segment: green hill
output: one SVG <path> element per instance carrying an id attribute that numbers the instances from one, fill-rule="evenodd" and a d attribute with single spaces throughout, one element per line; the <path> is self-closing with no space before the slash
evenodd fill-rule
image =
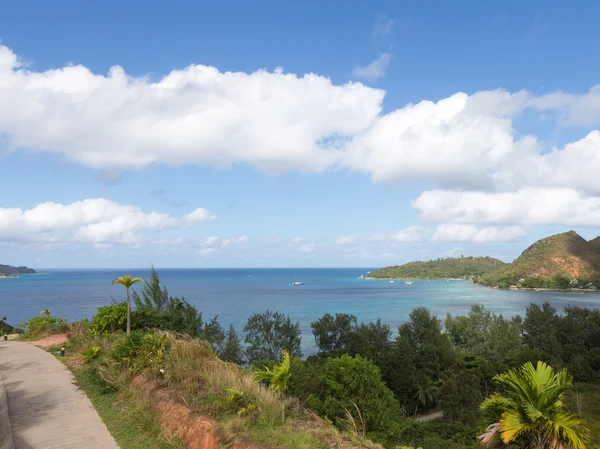
<path id="1" fill-rule="evenodd" d="M 506 288 L 513 286 L 520 288 L 574 288 L 600 284 L 600 238 L 587 241 L 572 230 L 565 233 L 555 235 L 539 240 L 524 251 L 515 261 L 496 271 L 476 279 L 478 283 Z"/>
<path id="2" fill-rule="evenodd" d="M 24 266 L 18 267 L 7 265 L 0 264 L 0 276 L 4 275 L 5 276 L 10 276 L 24 274 L 35 274 L 36 272 L 35 270 Z"/>
<path id="3" fill-rule="evenodd" d="M 449 258 L 426 261 L 421 261 L 411 262 L 403 265 L 386 267 L 372 272 L 368 275 L 369 278 L 384 279 L 466 279 L 476 276 L 481 276 L 503 267 L 505 263 L 497 259 L 489 257 L 462 257 L 458 258 Z"/>

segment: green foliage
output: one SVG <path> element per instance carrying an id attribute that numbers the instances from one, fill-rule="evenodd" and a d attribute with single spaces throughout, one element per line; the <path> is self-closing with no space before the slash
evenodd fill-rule
<path id="1" fill-rule="evenodd" d="M 336 357 L 348 352 L 352 334 L 356 332 L 357 324 L 357 320 L 356 316 L 342 313 L 335 314 L 335 317 L 328 313 L 321 318 L 311 323 L 312 331 L 320 354 L 327 356 Z"/>
<path id="2" fill-rule="evenodd" d="M 109 333 L 113 333 L 119 330 L 126 330 L 125 325 L 127 317 L 127 305 L 125 301 L 120 303 L 114 303 L 110 305 L 99 307 L 90 324 L 90 331 L 98 335 Z"/>
<path id="3" fill-rule="evenodd" d="M 35 334 L 42 332 L 55 333 L 59 332 L 61 327 L 66 323 L 64 319 L 47 315 L 32 318 L 26 322 L 19 325 L 19 327 L 24 328 L 28 333 Z"/>
<path id="4" fill-rule="evenodd" d="M 147 309 L 155 310 L 161 312 L 167 309 L 169 301 L 169 295 L 166 287 L 161 288 L 159 276 L 153 265 L 151 267 L 150 281 L 145 282 L 139 294 L 136 290 L 131 294 L 136 310 Z"/>
<path id="5" fill-rule="evenodd" d="M 499 439 L 505 444 L 515 443 L 521 447 L 568 447 L 574 449 L 586 449 L 586 445 L 590 438 L 589 432 L 578 418 L 564 408 L 565 392 L 572 387 L 572 378 L 565 368 L 557 373 L 548 365 L 540 361 L 535 367 L 529 362 L 517 369 L 513 369 L 494 377 L 502 388 L 502 392 L 496 393 L 487 398 L 481 405 L 481 409 L 495 416 L 498 420 L 489 426 L 484 434 L 479 437 L 482 444 L 488 447 L 493 447 Z"/>
<path id="6" fill-rule="evenodd" d="M 457 363 L 449 369 L 446 377 L 439 391 L 439 406 L 444 412 L 444 418 L 453 421 L 459 421 L 465 424 L 472 424 L 476 422 L 479 417 L 479 405 L 483 398 L 480 386 L 480 379 L 475 369 L 468 369 L 462 363 Z"/>
<path id="7" fill-rule="evenodd" d="M 355 420 L 363 422 L 367 432 L 384 430 L 390 427 L 394 421 L 400 419 L 400 405 L 382 380 L 379 368 L 370 361 L 359 356 L 342 355 L 338 358 L 329 358 L 325 363 L 323 373 L 314 381 L 320 383 L 318 394 L 311 394 L 307 400 L 307 405 L 321 415 L 331 420 L 339 427 L 343 427 L 347 420 L 347 413 L 350 413 Z"/>
<path id="8" fill-rule="evenodd" d="M 481 276 L 494 271 L 502 267 L 507 264 L 499 260 L 489 257 L 462 257 L 458 258 L 449 258 L 426 261 L 427 262 L 420 261 L 412 262 L 399 266 L 392 266 L 383 268 L 369 273 L 368 278 L 391 279 L 469 279 L 475 276 Z"/>
<path id="9" fill-rule="evenodd" d="M 409 321 L 400 326 L 397 341 L 397 345 L 407 351 L 413 359 L 416 383 L 413 387 L 413 398 L 416 399 L 415 410 L 421 405 L 426 408 L 433 404 L 437 387 L 447 368 L 455 362 L 455 355 L 448 335 L 443 333 L 440 320 L 431 314 L 428 309 L 421 307 L 411 312 Z"/>
<path id="10" fill-rule="evenodd" d="M 282 359 L 280 363 L 274 365 L 272 369 L 265 366 L 264 368 L 254 371 L 254 376 L 257 381 L 266 381 L 272 390 L 285 392 L 287 389 L 291 371 L 290 369 L 291 365 L 291 357 L 287 350 L 282 350 Z"/>
<path id="11" fill-rule="evenodd" d="M 244 352 L 241 339 L 238 334 L 233 325 L 231 325 L 225 335 L 225 339 L 223 344 L 222 349 L 218 354 L 222 360 L 232 362 L 240 365 L 244 363 Z"/>
<path id="12" fill-rule="evenodd" d="M 261 359 L 280 360 L 282 356 L 282 351 L 287 350 L 291 357 L 301 357 L 301 334 L 299 321 L 293 324 L 289 316 L 267 310 L 265 313 L 252 315 L 248 320 L 244 328 L 246 334 L 245 341 L 248 345 L 246 352 L 247 359 L 249 363 Z"/>
<path id="13" fill-rule="evenodd" d="M 35 270 L 24 266 L 15 267 L 17 266 L 6 265 L 0 264 L 0 275 L 13 276 L 23 274 L 35 274 L 36 272 Z"/>
<path id="14" fill-rule="evenodd" d="M 555 309 L 547 302 L 540 306 L 532 303 L 527 306 L 525 317 L 523 323 L 523 342 L 527 347 L 535 350 L 539 350 L 545 360 L 554 361 L 561 358 L 561 349 L 557 334 L 558 334 L 558 324 L 560 320 Z"/>
<path id="15" fill-rule="evenodd" d="M 98 358 L 98 357 L 100 353 L 100 346 L 93 346 L 83 350 L 81 353 L 84 357 L 84 361 L 88 363 L 93 360 Z"/>

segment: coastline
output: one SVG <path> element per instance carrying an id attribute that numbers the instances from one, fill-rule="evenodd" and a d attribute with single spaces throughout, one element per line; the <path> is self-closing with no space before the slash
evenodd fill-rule
<path id="1" fill-rule="evenodd" d="M 362 277 L 358 277 L 361 279 L 375 281 L 412 281 L 410 282 L 419 281 L 465 281 L 473 284 L 474 285 L 497 290 L 512 291 L 536 291 L 559 292 L 570 292 L 593 293 L 600 293 L 600 289 L 578 288 L 559 289 L 557 288 L 541 288 L 517 287 L 501 288 L 494 286 L 476 283 L 473 282 L 468 279 L 458 278 L 437 278 L 433 279 L 413 278 L 384 278 Z"/>
<path id="2" fill-rule="evenodd" d="M 474 283 L 476 285 L 487 288 L 506 291 L 538 291 L 561 292 L 571 292 L 594 293 L 600 293 L 600 290 L 596 289 L 582 288 L 569 288 L 565 289 L 551 288 L 540 288 L 518 287 L 500 288 L 496 286 Z"/>
<path id="3" fill-rule="evenodd" d="M 468 281 L 468 279 L 458 278 L 434 278 L 430 279 L 422 278 L 411 278 L 407 277 L 401 278 L 381 278 L 367 277 L 363 277 L 359 279 L 370 280 L 375 280 L 388 281 L 392 280 L 397 281 Z"/>

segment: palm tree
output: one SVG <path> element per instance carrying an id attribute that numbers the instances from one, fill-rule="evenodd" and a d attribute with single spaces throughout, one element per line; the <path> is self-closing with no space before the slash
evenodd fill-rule
<path id="1" fill-rule="evenodd" d="M 260 369 L 254 372 L 255 381 L 267 381 L 271 390 L 285 392 L 288 386 L 288 381 L 290 377 L 291 359 L 289 352 L 286 350 L 282 350 L 282 359 L 281 363 L 275 365 L 272 370 L 265 366 L 264 369 Z M 285 424 L 285 402 L 282 401 L 282 423 Z"/>
<path id="2" fill-rule="evenodd" d="M 112 281 L 112 284 L 121 284 L 125 286 L 127 295 L 127 323 L 126 332 L 128 336 L 130 334 L 131 326 L 131 314 L 130 297 L 129 290 L 132 285 L 139 282 L 143 283 L 145 281 L 139 277 L 132 278 L 131 275 L 127 275 L 118 278 Z"/>
<path id="3" fill-rule="evenodd" d="M 482 410 L 496 411 L 500 413 L 499 422 L 490 425 L 484 434 L 479 436 L 480 444 L 490 448 L 498 438 L 506 445 L 513 443 L 529 449 L 585 449 L 589 438 L 589 432 L 575 415 L 568 412 L 563 405 L 565 391 L 572 387 L 572 378 L 565 369 L 558 372 L 542 361 L 538 361 L 535 368 L 530 361 L 517 369 L 512 369 L 493 378 L 502 388 L 502 393 L 496 393 L 487 398 L 481 405 Z"/>
<path id="4" fill-rule="evenodd" d="M 432 402 L 437 391 L 437 387 L 429 376 L 425 376 L 418 384 L 418 388 L 416 394 L 415 392 L 414 398 L 416 401 L 415 416 L 417 412 L 420 403 L 424 408 L 425 407 Z"/>

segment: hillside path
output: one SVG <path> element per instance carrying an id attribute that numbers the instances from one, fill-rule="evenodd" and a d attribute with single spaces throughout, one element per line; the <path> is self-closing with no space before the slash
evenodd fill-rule
<path id="1" fill-rule="evenodd" d="M 3 379 L 8 396 L 9 414 L 16 449 L 120 449 L 85 394 L 76 386 L 74 378 L 68 369 L 51 354 L 28 343 L 1 340 L 0 345 L 0 375 Z"/>

